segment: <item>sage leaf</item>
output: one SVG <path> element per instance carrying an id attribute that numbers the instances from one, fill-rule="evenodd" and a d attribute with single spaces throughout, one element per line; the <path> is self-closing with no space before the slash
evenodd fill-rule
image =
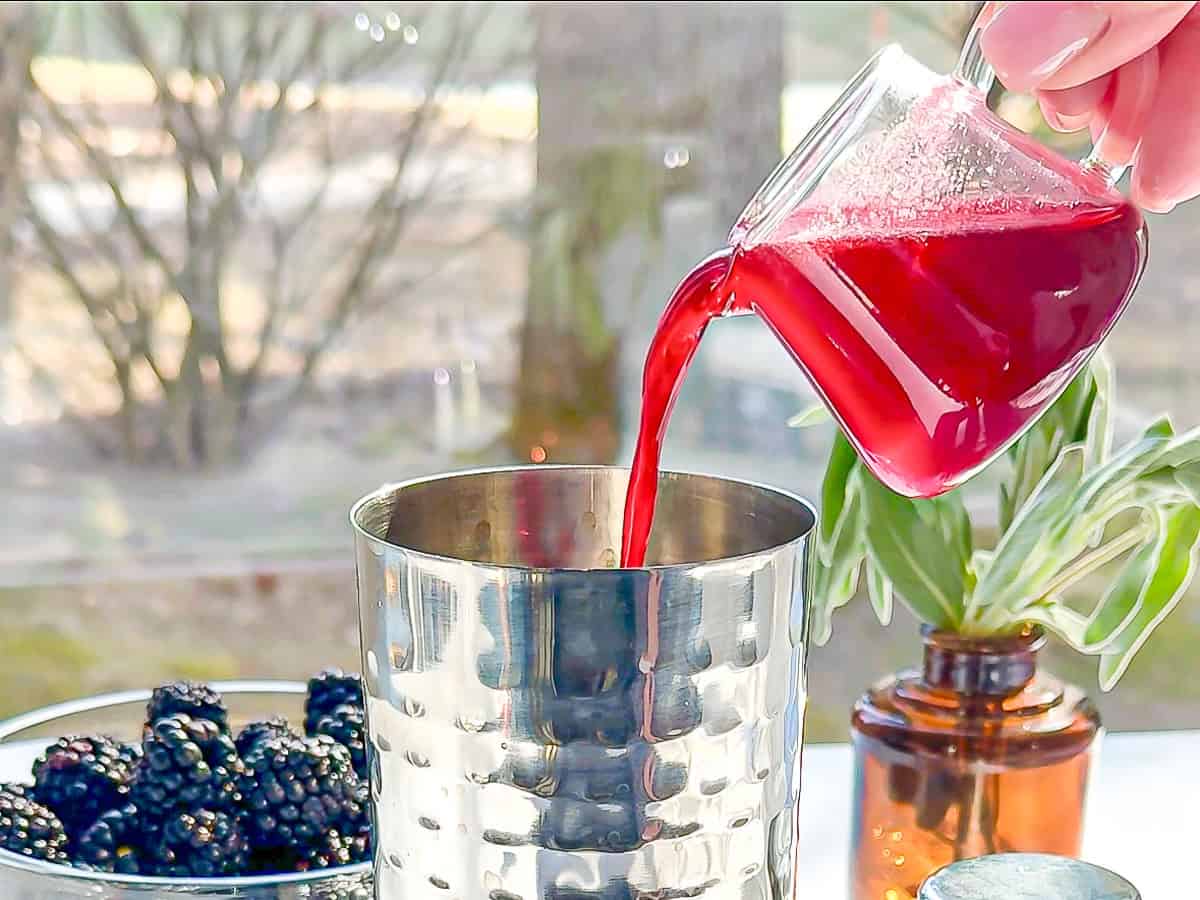
<path id="1" fill-rule="evenodd" d="M 965 566 L 958 551 L 939 529 L 928 524 L 919 513 L 915 502 L 892 492 L 865 472 L 859 480 L 864 498 L 865 524 L 864 533 L 872 560 L 918 618 L 939 628 L 956 628 L 962 620 L 965 586 Z"/>
<path id="2" fill-rule="evenodd" d="M 1157 461 L 1160 466 L 1177 470 L 1194 468 L 1200 461 L 1200 427 L 1173 438 L 1168 447 Z"/>
<path id="3" fill-rule="evenodd" d="M 861 493 L 854 478 L 848 487 L 844 505 L 838 518 L 830 544 L 824 555 L 826 559 L 818 559 L 814 573 L 810 606 L 812 618 L 810 635 L 816 644 L 823 646 L 832 636 L 832 616 L 835 611 L 848 603 L 857 591 L 860 574 L 865 555 Z"/>
<path id="4" fill-rule="evenodd" d="M 1014 474 L 1008 497 L 1011 508 L 1009 512 L 1010 523 L 1033 492 L 1055 460 L 1055 455 L 1051 454 L 1050 438 L 1045 429 L 1038 427 L 1030 431 L 1020 442 L 1021 446 L 1016 458 Z"/>
<path id="5" fill-rule="evenodd" d="M 1109 520 L 1124 511 L 1146 505 L 1164 492 L 1144 482 L 1145 477 L 1158 469 L 1166 451 L 1175 444 L 1170 422 L 1162 418 L 1146 429 L 1143 436 L 1084 477 L 1083 470 L 1086 448 L 1078 444 L 1067 447 L 1001 539 L 989 570 L 976 587 L 973 601 L 968 608 L 968 620 L 974 627 L 1019 619 L 1023 607 L 1062 587 L 1051 588 L 1058 573 L 1095 542 Z"/>
<path id="6" fill-rule="evenodd" d="M 1159 417 L 1146 428 L 1143 433 L 1143 438 L 1171 438 L 1175 437 L 1175 431 L 1169 417 L 1164 415 Z"/>
<path id="7" fill-rule="evenodd" d="M 892 584 L 880 570 L 874 565 L 867 563 L 867 582 L 869 599 L 876 616 L 881 625 L 885 627 L 889 625 L 892 619 L 894 611 L 894 601 Z"/>
<path id="8" fill-rule="evenodd" d="M 1073 380 L 1056 402 L 1053 408 L 1058 413 L 1054 431 L 1058 448 L 1071 444 L 1085 442 L 1090 420 L 1099 388 L 1100 371 L 1105 364 L 1101 355 L 1097 353 L 1088 364 Z"/>
<path id="9" fill-rule="evenodd" d="M 1200 506 L 1200 465 L 1192 464 L 1174 470 L 1172 474 L 1176 484 L 1187 493 L 1194 503 Z"/>
<path id="10" fill-rule="evenodd" d="M 861 569 L 861 563 L 852 567 L 839 579 L 830 581 L 820 589 L 820 600 L 814 604 L 813 610 L 812 641 L 819 646 L 823 646 L 831 639 L 833 631 L 832 626 L 833 613 L 848 604 L 853 597 L 857 594 Z"/>
<path id="11" fill-rule="evenodd" d="M 981 577 L 989 568 L 994 557 L 994 551 L 983 549 L 977 549 L 972 552 L 968 565 L 968 568 L 972 575 L 977 579 Z"/>
<path id="12" fill-rule="evenodd" d="M 807 428 L 826 423 L 832 421 L 832 416 L 826 406 L 822 404 L 818 404 L 801 411 L 792 417 L 786 422 L 788 428 Z"/>
<path id="13" fill-rule="evenodd" d="M 973 551 L 973 538 L 970 518 L 961 494 L 957 491 L 943 496 L 934 501 L 939 505 L 945 527 L 945 535 L 957 550 L 959 559 L 964 568 L 968 567 Z"/>
<path id="14" fill-rule="evenodd" d="M 1087 624 L 1083 640 L 1083 648 L 1087 653 L 1101 650 L 1117 636 L 1136 616 L 1144 602 L 1144 594 L 1150 588 L 1152 576 L 1159 564 L 1165 544 L 1169 537 L 1165 511 L 1157 508 L 1153 514 L 1153 531 L 1147 540 L 1128 558 L 1120 572 L 1095 608 Z"/>
<path id="15" fill-rule="evenodd" d="M 1094 355 L 1088 368 L 1093 385 L 1091 404 L 1083 421 L 1085 449 L 1084 467 L 1089 471 L 1099 466 L 1110 457 L 1114 428 L 1114 415 L 1115 394 L 1113 369 L 1105 353 L 1101 351 Z"/>
<path id="16" fill-rule="evenodd" d="M 1007 453 L 1012 470 L 1000 486 L 1000 537 L 994 549 L 974 547 L 970 518 L 959 491 L 929 500 L 909 500 L 886 489 L 860 462 L 844 434 L 836 434 L 822 486 L 823 516 L 819 533 L 811 634 L 822 644 L 830 637 L 832 612 L 852 599 L 864 578 L 872 610 L 883 625 L 890 623 L 898 599 L 928 625 L 974 635 L 1006 634 L 1023 625 L 1038 624 L 1080 652 L 1098 655 L 1101 688 L 1111 690 L 1149 635 L 1179 601 L 1194 574 L 1200 549 L 1200 428 L 1177 436 L 1167 417 L 1153 422 L 1136 440 L 1113 452 L 1114 379 L 1108 360 L 1100 353 Z M 1079 611 L 1066 600 L 1073 585 L 1110 564 L 1120 564 L 1115 578 L 1091 610 Z M 822 410 L 810 410 L 792 419 L 799 426 L 824 419 Z"/>
<path id="17" fill-rule="evenodd" d="M 939 532 L 945 541 L 946 545 L 954 551 L 964 567 L 968 564 L 972 551 L 972 536 L 970 519 L 959 491 L 952 491 L 935 498 L 912 500 L 912 504 L 925 523 Z"/>
<path id="18" fill-rule="evenodd" d="M 1015 511 L 1015 507 L 1012 496 L 1006 484 L 1002 482 L 999 486 L 999 529 L 1001 533 L 1005 532 L 1011 524 Z"/>
<path id="19" fill-rule="evenodd" d="M 1134 655 L 1171 610 L 1179 603 L 1195 571 L 1197 544 L 1200 537 L 1200 507 L 1188 503 L 1179 505 L 1167 513 L 1166 535 L 1158 560 L 1136 615 L 1117 635 L 1101 655 L 1099 673 L 1101 689 L 1107 691 L 1113 688 L 1127 669 Z"/>
<path id="20" fill-rule="evenodd" d="M 1085 649 L 1085 632 L 1088 626 L 1088 618 L 1080 613 L 1065 605 L 1059 597 L 1055 596 L 1028 607 L 1024 612 L 1024 621 L 1031 624 L 1038 624 L 1057 636 L 1070 646 L 1082 653 Z"/>
<path id="21" fill-rule="evenodd" d="M 1022 602 L 1039 596 L 1044 592 L 1037 589 L 1063 565 L 1063 561 L 1074 557 L 1078 551 L 1065 557 L 1060 539 L 1066 507 L 1082 477 L 1083 450 L 1076 445 L 1063 452 L 1045 474 L 999 542 L 985 573 L 980 575 L 968 613 L 968 619 L 974 618 L 986 607 L 1012 608 Z"/>
<path id="22" fill-rule="evenodd" d="M 852 472 L 858 464 L 858 458 L 855 450 L 839 429 L 835 435 L 822 485 L 820 536 L 824 545 L 831 544 L 834 532 L 846 501 L 848 484 Z"/>
<path id="23" fill-rule="evenodd" d="M 1161 468 L 1168 454 L 1179 443 L 1172 440 L 1174 432 L 1168 419 L 1162 417 L 1143 431 L 1143 436 L 1112 457 L 1108 462 L 1089 473 L 1064 509 L 1070 519 L 1084 516 L 1089 510 L 1098 508 L 1118 498 L 1140 478 Z"/>
<path id="24" fill-rule="evenodd" d="M 1085 442 L 1101 386 L 1108 387 L 1107 364 L 1098 353 L 1090 365 L 1074 378 L 1055 401 L 1016 444 L 1010 454 L 1013 461 L 1012 484 L 1001 484 L 1000 511 L 1000 530 L 1006 530 L 1020 508 L 1066 446 Z"/>

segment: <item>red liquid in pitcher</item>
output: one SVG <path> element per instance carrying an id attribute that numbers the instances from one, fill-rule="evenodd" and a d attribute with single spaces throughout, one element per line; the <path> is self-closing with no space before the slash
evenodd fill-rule
<path id="1" fill-rule="evenodd" d="M 889 487 L 908 496 L 935 496 L 969 477 L 1045 409 L 1115 322 L 1140 272 L 1142 218 L 1136 209 L 1122 201 L 1060 203 L 1007 197 L 1001 202 L 963 200 L 915 226 L 845 227 L 839 235 L 801 209 L 767 243 L 721 253 L 700 264 L 679 285 L 662 316 L 645 362 L 641 419 L 625 513 L 622 565 L 641 566 L 652 521 L 661 446 L 672 404 L 707 324 L 720 315 L 751 311 L 761 317 L 790 350 L 836 414 L 867 465 Z M 873 222 L 872 214 L 843 214 L 841 222 Z"/>

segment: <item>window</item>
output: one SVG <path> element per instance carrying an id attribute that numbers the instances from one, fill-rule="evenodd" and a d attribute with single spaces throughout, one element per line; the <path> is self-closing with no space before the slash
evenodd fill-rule
<path id="1" fill-rule="evenodd" d="M 679 275 L 717 246 L 748 196 L 874 49 L 894 39 L 941 71 L 952 67 L 971 3 L 538 4 L 508 3 L 86 3 L 7 3 L 0 24 L 0 550 L 0 715 L 74 695 L 156 683 L 168 677 L 300 676 L 328 664 L 358 666 L 348 507 L 380 482 L 452 468 L 524 460 L 626 462 L 631 452 L 641 356 L 663 301 Z M 813 397 L 801 374 L 756 320 L 717 324 L 682 395 L 667 447 L 667 465 L 757 478 L 813 496 L 830 434 L 784 426 Z M 1151 223 L 1155 259 L 1114 341 L 1125 424 L 1168 409 L 1186 426 L 1199 372 L 1190 349 L 1200 334 L 1200 263 L 1191 249 L 1200 211 L 1195 202 Z M 909 620 L 881 631 L 861 603 L 838 615 L 833 643 L 813 656 L 811 735 L 840 740 L 852 697 L 875 676 L 915 660 L 917 641 Z M 1101 700 L 1113 728 L 1200 725 L 1200 688 L 1177 675 L 1200 636 L 1200 603 L 1190 597 L 1140 656 L 1119 692 Z M 1077 154 L 1080 138 L 1052 137 L 1021 97 L 1000 98 L 1005 115 Z M 1054 662 L 1063 675 L 1093 686 L 1091 664 L 1062 653 Z"/>

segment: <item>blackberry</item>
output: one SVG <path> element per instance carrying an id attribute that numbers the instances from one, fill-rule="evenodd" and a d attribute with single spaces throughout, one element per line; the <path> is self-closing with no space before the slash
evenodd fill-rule
<path id="1" fill-rule="evenodd" d="M 360 780 L 355 784 L 352 794 L 352 800 L 347 805 L 343 816 L 334 829 L 340 837 L 342 845 L 349 855 L 350 864 L 371 859 L 372 843 L 372 827 L 370 818 L 369 787 L 365 781 Z"/>
<path id="2" fill-rule="evenodd" d="M 339 824 L 339 828 L 343 834 L 366 839 L 368 854 L 372 830 L 370 815 L 370 793 L 368 783 L 360 780 L 354 787 L 351 803 L 347 804 L 345 816 Z"/>
<path id="3" fill-rule="evenodd" d="M 355 794 L 359 781 L 354 773 L 349 750 L 324 735 L 311 738 L 282 737 L 266 739 L 252 749 L 245 759 L 246 772 L 241 783 L 242 802 L 248 836 L 256 849 L 280 848 L 303 851 L 316 845 L 321 836 L 357 809 Z"/>
<path id="4" fill-rule="evenodd" d="M 245 874 L 248 870 L 249 850 L 245 836 L 237 819 L 232 815 L 223 812 L 202 809 L 173 815 L 162 825 L 161 836 L 153 849 L 155 875 L 171 877 L 219 877 Z"/>
<path id="5" fill-rule="evenodd" d="M 369 817 L 358 823 L 349 825 L 343 835 L 348 844 L 350 855 L 350 863 L 356 863 L 372 860 L 373 835 Z"/>
<path id="6" fill-rule="evenodd" d="M 233 809 L 239 800 L 238 783 L 245 771 L 232 739 L 220 731 L 218 725 L 207 719 L 194 719 L 183 713 L 155 721 L 144 743 L 144 758 L 138 768 L 130 792 L 130 798 L 150 818 L 162 818 L 174 813 L 206 809 L 223 812 Z"/>
<path id="7" fill-rule="evenodd" d="M 293 734 L 287 722 L 282 717 L 274 717 L 268 720 L 252 722 L 244 727 L 238 735 L 235 741 L 236 748 L 239 754 L 244 758 L 252 748 L 262 741 L 269 738 L 289 736 Z"/>
<path id="8" fill-rule="evenodd" d="M 365 714 L 362 707 L 343 705 L 337 707 L 330 713 L 321 717 L 315 729 L 315 733 L 329 736 L 349 750 L 356 773 L 361 779 L 367 778 Z"/>
<path id="9" fill-rule="evenodd" d="M 77 838 L 73 861 L 94 870 L 124 874 L 155 874 L 156 864 L 152 850 L 159 838 L 159 830 L 154 822 L 143 815 L 135 804 L 128 804 L 105 812 Z"/>
<path id="10" fill-rule="evenodd" d="M 147 706 L 147 725 L 152 726 L 158 720 L 179 714 L 212 721 L 224 732 L 228 732 L 228 713 L 221 695 L 206 684 L 181 681 L 165 684 L 155 689 Z"/>
<path id="11" fill-rule="evenodd" d="M 32 799 L 27 790 L 12 790 L 7 785 L 0 788 L 0 849 L 31 858 L 64 864 L 67 860 L 68 838 L 62 822 L 52 811 Z"/>
<path id="12" fill-rule="evenodd" d="M 355 673 L 348 674 L 339 669 L 326 669 L 309 680 L 305 708 L 305 731 L 311 736 L 317 734 L 317 728 L 322 717 L 331 714 L 340 706 L 364 707 L 364 697 L 361 677 Z"/>
<path id="13" fill-rule="evenodd" d="M 121 759 L 128 765 L 131 775 L 136 773 L 137 768 L 143 758 L 143 750 L 141 744 L 136 742 L 122 742 L 117 744 L 118 754 Z"/>
<path id="14" fill-rule="evenodd" d="M 64 737 L 47 748 L 34 766 L 34 796 L 38 802 L 53 811 L 71 834 L 76 834 L 96 819 L 101 812 L 122 805 L 134 773 L 134 762 L 124 746 L 106 737 Z"/>
<path id="15" fill-rule="evenodd" d="M 369 844 L 358 836 L 343 834 L 336 830 L 332 830 L 321 836 L 317 842 L 299 857 L 294 867 L 297 871 L 308 871 L 346 866 L 364 861 L 369 858 Z"/>

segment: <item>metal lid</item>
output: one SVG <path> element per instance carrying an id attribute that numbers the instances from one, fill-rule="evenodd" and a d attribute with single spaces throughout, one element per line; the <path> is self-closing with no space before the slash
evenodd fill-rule
<path id="1" fill-rule="evenodd" d="M 1140 900 L 1140 895 L 1130 883 L 1112 872 L 1081 861 L 1051 855 L 1011 853 L 987 856 L 956 862 L 936 872 L 925 881 L 918 894 L 918 900 L 1067 900 Z"/>

